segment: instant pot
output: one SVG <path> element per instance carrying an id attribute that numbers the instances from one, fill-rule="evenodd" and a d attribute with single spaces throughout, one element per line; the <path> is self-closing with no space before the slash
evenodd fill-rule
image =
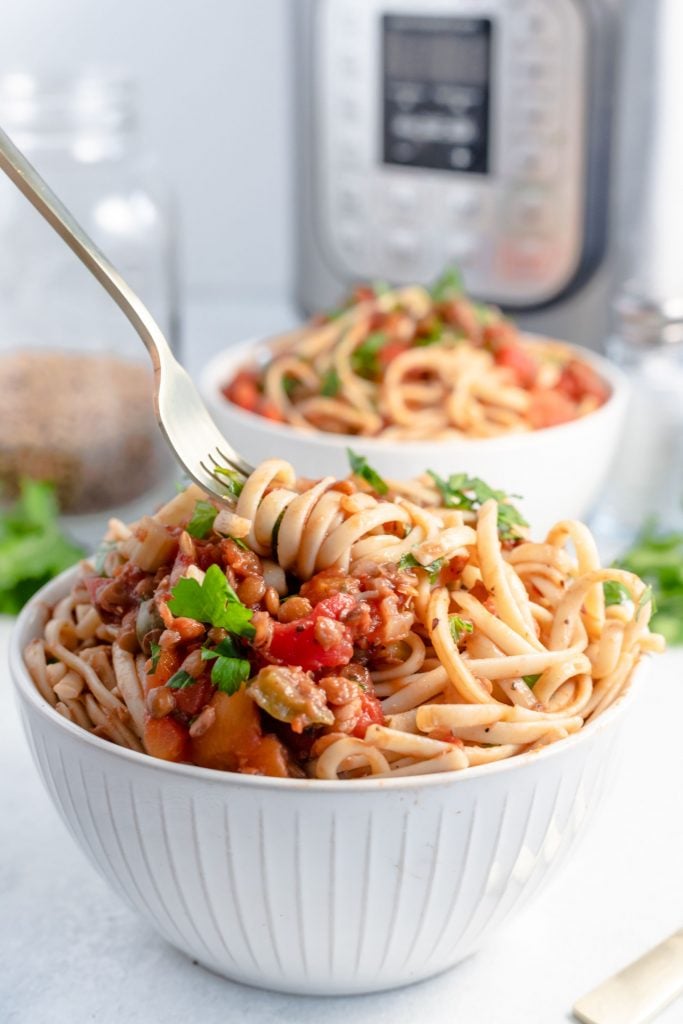
<path id="1" fill-rule="evenodd" d="M 606 331 L 611 243 L 610 220 L 617 58 L 619 50 L 620 0 L 299 0 L 293 5 L 297 120 L 297 296 L 305 313 L 335 304 L 355 281 L 380 279 L 396 283 L 433 280 L 448 263 L 459 266 L 470 293 L 511 311 L 522 326 L 590 344 L 601 341 Z"/>

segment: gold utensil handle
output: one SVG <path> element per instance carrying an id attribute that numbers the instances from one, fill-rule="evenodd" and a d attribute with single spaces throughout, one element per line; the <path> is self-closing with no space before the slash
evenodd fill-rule
<path id="1" fill-rule="evenodd" d="M 683 929 L 681 929 L 579 1000 L 573 1007 L 574 1016 L 584 1024 L 646 1024 L 683 992 Z"/>

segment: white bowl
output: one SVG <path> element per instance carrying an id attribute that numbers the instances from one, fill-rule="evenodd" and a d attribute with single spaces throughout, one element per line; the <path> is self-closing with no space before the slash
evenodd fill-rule
<path id="1" fill-rule="evenodd" d="M 614 364 L 586 349 L 574 348 L 578 356 L 592 366 L 611 387 L 611 396 L 600 409 L 572 423 L 521 434 L 511 434 L 495 438 L 436 441 L 388 441 L 381 438 L 364 438 L 320 432 L 305 432 L 286 424 L 276 423 L 242 409 L 224 398 L 220 390 L 241 366 L 252 362 L 259 351 L 263 351 L 266 340 L 250 340 L 230 347 L 208 363 L 200 375 L 200 388 L 215 421 L 223 433 L 252 464 L 277 455 L 292 463 L 299 475 L 316 478 L 325 475 L 347 476 L 349 470 L 346 447 L 368 457 L 369 463 L 384 477 L 409 480 L 430 468 L 444 476 L 463 471 L 522 499 L 516 503 L 539 537 L 561 518 L 584 518 L 592 509 L 616 451 L 629 393 L 625 376 Z"/>
<path id="2" fill-rule="evenodd" d="M 352 994 L 398 987 L 441 972 L 480 947 L 510 914 L 519 910 L 564 858 L 607 785 L 621 744 L 623 715 L 633 702 L 629 692 L 584 730 L 539 752 L 456 773 L 390 780 L 325 781 L 269 779 L 168 763 L 112 745 L 65 720 L 39 695 L 24 665 L 21 651 L 43 626 L 45 609 L 64 595 L 76 575 L 72 569 L 44 588 L 21 613 L 11 644 L 11 670 L 32 752 L 47 790 L 78 845 L 114 890 L 175 946 L 217 973 L 256 986 L 302 994 Z"/>

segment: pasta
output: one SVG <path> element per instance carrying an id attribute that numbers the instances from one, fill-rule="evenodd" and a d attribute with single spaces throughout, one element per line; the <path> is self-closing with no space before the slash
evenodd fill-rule
<path id="1" fill-rule="evenodd" d="M 554 341 L 528 343 L 497 309 L 476 304 L 464 296 L 459 279 L 451 270 L 429 291 L 417 286 L 395 290 L 360 287 L 347 307 L 315 320 L 307 327 L 276 340 L 262 366 L 243 367 L 223 389 L 224 397 L 249 411 L 306 430 L 401 439 L 485 437 L 552 426 L 584 416 L 602 405 L 610 394 L 607 386 L 587 363 L 577 358 L 570 347 Z"/>
<path id="2" fill-rule="evenodd" d="M 561 522 L 541 541 L 532 541 L 514 505 L 481 481 L 457 473 L 445 481 L 433 473 L 406 484 L 382 480 L 362 459 L 352 458 L 355 473 L 347 479 L 298 480 L 291 465 L 277 458 L 262 463 L 247 480 L 229 479 L 232 500 L 222 508 L 193 485 L 157 512 L 128 527 L 114 520 L 101 550 L 82 570 L 70 593 L 52 608 L 43 632 L 26 650 L 26 663 L 40 693 L 63 717 L 111 742 L 169 760 L 252 774 L 329 779 L 386 778 L 461 770 L 515 756 L 565 739 L 604 711 L 623 692 L 642 653 L 662 650 L 662 638 L 648 631 L 652 594 L 637 576 L 620 569 L 602 568 L 590 532 L 578 522 Z"/>

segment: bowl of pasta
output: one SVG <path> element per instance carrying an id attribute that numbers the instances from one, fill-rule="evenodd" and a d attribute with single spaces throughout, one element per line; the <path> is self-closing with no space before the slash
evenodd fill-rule
<path id="1" fill-rule="evenodd" d="M 427 466 L 443 476 L 459 471 L 489 479 L 508 492 L 522 494 L 521 510 L 539 533 L 562 516 L 586 517 L 596 500 L 615 453 L 626 407 L 627 387 L 621 370 L 592 351 L 538 336 L 524 335 L 498 310 L 467 299 L 458 278 L 449 271 L 430 290 L 419 285 L 398 289 L 358 288 L 345 307 L 319 315 L 300 329 L 274 339 L 254 339 L 230 347 L 209 361 L 201 374 L 200 387 L 215 420 L 228 437 L 239 437 L 256 461 L 284 451 L 303 475 L 316 476 L 328 471 L 342 476 L 346 469 L 346 449 L 350 446 L 386 475 L 410 480 Z"/>
<path id="2" fill-rule="evenodd" d="M 662 648 L 662 639 L 648 630 L 652 595 L 637 575 L 601 565 L 589 530 L 565 519 L 532 541 L 517 508 L 499 491 L 462 481 L 458 502 L 447 502 L 437 480 L 384 480 L 362 460 L 348 478 L 299 479 L 288 462 L 270 458 L 247 478 L 225 477 L 225 503 L 215 502 L 193 485 L 130 527 L 114 519 L 97 554 L 47 585 L 24 608 L 13 636 L 10 662 L 22 716 L 39 773 L 75 840 L 112 888 L 177 948 L 214 971 L 250 985 L 307 994 L 351 994 L 401 986 L 443 971 L 480 947 L 510 914 L 521 908 L 563 860 L 607 785 L 624 735 L 622 726 L 644 655 Z"/>

